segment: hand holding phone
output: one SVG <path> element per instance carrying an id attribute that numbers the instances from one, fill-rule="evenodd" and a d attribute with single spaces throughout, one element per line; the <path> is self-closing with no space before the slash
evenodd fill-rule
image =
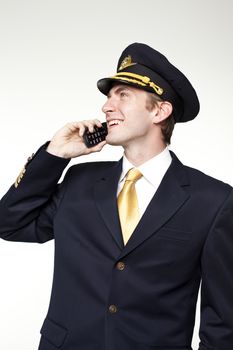
<path id="1" fill-rule="evenodd" d="M 95 127 L 95 131 L 93 132 L 91 132 L 87 129 L 84 133 L 83 137 L 85 145 L 89 148 L 90 148 L 105 140 L 107 133 L 108 133 L 107 128 L 107 124 L 108 123 L 104 122 L 102 123 L 102 127 Z"/>
<path id="2" fill-rule="evenodd" d="M 100 120 L 95 119 L 95 120 L 74 121 L 66 124 L 54 134 L 46 150 L 49 153 L 56 156 L 64 158 L 73 158 L 88 154 L 94 152 L 99 152 L 105 144 L 104 140 L 107 133 L 107 124 L 105 123 L 101 124 Z M 94 127 L 94 133 L 91 133 L 88 129 L 93 130 Z M 100 141 L 103 146 L 99 146 Z"/>

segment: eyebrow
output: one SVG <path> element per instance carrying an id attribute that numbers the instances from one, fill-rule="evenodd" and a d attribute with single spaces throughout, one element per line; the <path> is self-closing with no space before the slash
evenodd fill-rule
<path id="1" fill-rule="evenodd" d="M 116 94 L 118 94 L 125 90 L 126 90 L 130 91 L 129 90 L 127 86 L 120 86 L 119 88 L 118 86 L 114 92 Z M 109 92 L 107 95 L 108 98 L 111 97 L 111 93 Z"/>

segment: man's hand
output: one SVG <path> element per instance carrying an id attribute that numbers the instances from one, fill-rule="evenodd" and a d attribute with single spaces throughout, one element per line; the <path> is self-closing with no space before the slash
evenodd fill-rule
<path id="1" fill-rule="evenodd" d="M 86 155 L 93 152 L 99 152 L 107 142 L 104 141 L 91 148 L 87 148 L 83 140 L 83 134 L 87 128 L 90 132 L 94 132 L 94 126 L 101 127 L 102 125 L 100 121 L 96 119 L 92 120 L 86 120 L 79 122 L 72 122 L 67 124 L 55 133 L 49 144 L 47 148 L 47 152 L 56 156 L 64 158 L 72 158 L 77 157 L 82 155 Z"/>

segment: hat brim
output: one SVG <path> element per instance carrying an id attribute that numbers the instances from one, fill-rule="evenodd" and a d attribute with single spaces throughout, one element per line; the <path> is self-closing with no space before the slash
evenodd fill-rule
<path id="1" fill-rule="evenodd" d="M 200 108 L 199 101 L 195 91 L 191 85 L 187 83 L 184 89 L 183 88 L 179 96 L 182 101 L 182 112 L 180 109 L 176 109 L 176 105 L 173 105 L 174 111 L 173 115 L 174 115 L 175 122 L 186 122 L 194 119 L 199 112 Z M 101 93 L 107 96 L 114 84 L 124 84 L 132 86 L 137 88 L 142 89 L 148 92 L 154 93 L 153 89 L 147 86 L 140 86 L 131 82 L 126 81 L 119 78 L 117 79 L 110 77 L 106 78 L 102 78 L 97 82 L 97 86 Z M 165 98 L 164 100 L 170 101 Z"/>

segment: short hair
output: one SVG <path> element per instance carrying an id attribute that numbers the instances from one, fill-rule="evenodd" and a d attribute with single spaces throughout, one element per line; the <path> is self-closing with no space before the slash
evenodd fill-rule
<path id="1" fill-rule="evenodd" d="M 172 112 L 171 115 L 163 121 L 160 123 L 161 127 L 161 130 L 163 137 L 164 142 L 168 145 L 171 143 L 171 138 L 173 131 L 175 123 L 175 120 Z M 158 102 L 163 102 L 164 100 L 162 99 L 157 95 L 153 93 L 148 92 L 148 99 L 146 104 L 146 108 L 151 111 L 155 106 L 158 106 Z"/>

